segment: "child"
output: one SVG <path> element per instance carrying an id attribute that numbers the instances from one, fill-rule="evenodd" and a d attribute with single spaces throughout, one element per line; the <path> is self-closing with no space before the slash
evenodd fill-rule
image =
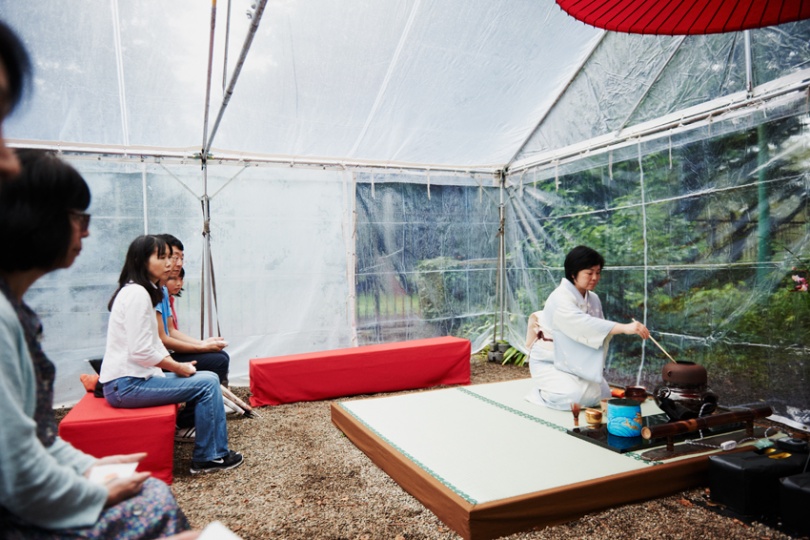
<path id="1" fill-rule="evenodd" d="M 174 301 L 175 297 L 180 297 L 183 289 L 185 270 L 181 268 L 177 277 L 169 277 L 166 284 L 169 294 L 169 299 L 171 314 L 171 320 L 174 328 L 179 330 L 178 326 L 177 317 L 174 305 Z"/>

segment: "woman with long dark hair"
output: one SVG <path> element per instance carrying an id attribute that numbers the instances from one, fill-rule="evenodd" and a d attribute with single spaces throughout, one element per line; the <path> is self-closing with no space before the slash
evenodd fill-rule
<path id="1" fill-rule="evenodd" d="M 176 362 L 160 340 L 154 308 L 162 300 L 162 290 L 158 285 L 166 279 L 171 268 L 170 249 L 163 238 L 146 234 L 135 239 L 129 247 L 116 290 L 109 303 L 110 314 L 106 347 L 99 380 L 103 385 L 105 398 L 113 407 L 137 408 L 184 402 L 193 404 L 196 435 L 191 467 L 191 474 L 231 469 L 241 465 L 244 456 L 229 449 L 226 420 L 219 378 L 212 372 L 196 370 L 195 362 Z"/>
<path id="2" fill-rule="evenodd" d="M 40 343 L 42 328 L 37 315 L 23 301 L 24 294 L 41 277 L 53 271 L 70 267 L 81 252 L 83 239 L 88 237 L 90 192 L 79 172 L 50 153 L 32 150 L 18 152 L 20 171 L 13 179 L 0 179 L 0 238 L 4 239 L 0 253 L 0 374 L 0 417 L 3 423 L 0 438 L 0 536 L 10 539 L 105 538 L 141 539 L 156 538 L 188 529 L 188 523 L 167 485 L 143 472 L 112 480 L 102 485 L 89 480 L 91 470 L 96 465 L 141 461 L 145 453 L 97 458 L 80 451 L 59 437 L 53 409 L 53 391 L 55 367 L 42 350 Z"/>

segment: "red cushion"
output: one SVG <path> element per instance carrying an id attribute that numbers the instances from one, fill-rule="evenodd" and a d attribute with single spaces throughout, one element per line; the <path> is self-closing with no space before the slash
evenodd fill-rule
<path id="1" fill-rule="evenodd" d="M 275 405 L 300 401 L 312 401 L 353 395 L 431 387 L 437 385 L 470 384 L 470 340 L 452 337 L 439 337 L 277 357 L 251 359 L 249 365 L 251 406 Z"/>
<path id="2" fill-rule="evenodd" d="M 171 485 L 173 478 L 173 464 L 174 436 L 177 406 L 171 405 L 133 409 L 120 409 L 111 407 L 105 399 L 95 397 L 90 392 L 80 400 L 62 420 L 59 425 L 59 436 L 80 450 L 98 458 L 113 455 L 147 452 L 147 456 L 139 463 L 138 470 L 151 472 L 153 476 Z"/>

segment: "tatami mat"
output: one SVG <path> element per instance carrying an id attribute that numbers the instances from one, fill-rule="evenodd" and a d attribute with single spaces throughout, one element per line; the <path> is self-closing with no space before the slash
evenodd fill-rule
<path id="1" fill-rule="evenodd" d="M 567 411 L 555 411 L 531 403 L 524 398 L 533 384 L 529 379 L 345 401 L 332 405 L 332 420 L 353 442 L 407 491 L 416 497 L 465 539 L 487 539 L 532 527 L 562 522 L 596 509 L 675 492 L 704 482 L 707 466 L 706 455 L 693 455 L 664 463 L 644 460 L 636 452 L 618 453 L 569 434 L 565 431 L 573 427 L 573 415 Z M 661 413 L 651 400 L 641 406 L 644 416 Z"/>
<path id="2" fill-rule="evenodd" d="M 466 500 L 474 504 L 507 498 L 652 466 L 631 454 L 620 454 L 583 441 L 565 433 L 574 424 L 571 412 L 553 411 L 530 403 L 521 398 L 529 390 L 524 380 L 471 387 L 463 387 L 342 403 L 343 407 L 388 443 Z"/>

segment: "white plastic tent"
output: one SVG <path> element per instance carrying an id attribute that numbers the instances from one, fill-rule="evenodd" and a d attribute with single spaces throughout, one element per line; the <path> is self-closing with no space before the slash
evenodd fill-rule
<path id="1" fill-rule="evenodd" d="M 56 148 L 82 171 L 93 189 L 91 236 L 74 268 L 42 279 L 26 298 L 44 318 L 47 351 L 58 365 L 57 402 L 74 401 L 82 391 L 76 374 L 88 369 L 80 360 L 102 354 L 107 304 L 129 240 L 144 232 L 171 232 L 186 242 L 187 287 L 179 307 L 182 327 L 189 333 L 212 332 L 215 319 L 231 344 L 233 382 L 246 384 L 248 358 L 450 333 L 472 338 L 479 347 L 497 335 L 519 345 L 527 317 L 559 279 L 562 255 L 576 243 L 589 243 L 608 255 L 608 271 L 600 291 L 613 318 L 645 317 L 657 336 L 707 366 L 730 403 L 775 398 L 780 415 L 807 422 L 807 334 L 800 323 L 747 323 L 783 284 L 794 254 L 807 258 L 807 90 L 810 79 L 810 25 L 805 22 L 741 33 L 687 37 L 634 36 L 600 31 L 573 20 L 549 0 L 446 2 L 406 0 L 328 2 L 172 2 L 103 0 L 25 3 L 0 0 L 2 17 L 22 34 L 34 58 L 36 77 L 30 100 L 5 128 L 16 145 Z M 662 359 L 644 347 L 615 343 L 609 370 L 613 381 L 654 384 Z M 774 234 L 768 255 L 757 253 L 757 224 L 768 223 Z M 216 311 L 212 299 L 203 234 L 209 235 L 217 298 Z M 753 359 L 758 377 L 744 379 L 732 367 L 742 357 Z M 704 288 L 726 292 L 729 305 L 696 300 Z M 214 132 L 204 172 L 200 151 Z M 769 201 L 769 220 L 755 210 L 761 200 Z M 210 199 L 210 222 L 202 211 Z"/>

